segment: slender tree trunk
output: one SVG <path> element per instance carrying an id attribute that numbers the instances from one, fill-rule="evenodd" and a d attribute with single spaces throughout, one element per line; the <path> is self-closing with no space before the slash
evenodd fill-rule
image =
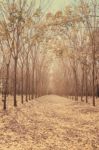
<path id="1" fill-rule="evenodd" d="M 34 65 L 33 63 L 32 74 L 32 94 L 31 98 L 34 99 Z"/>
<path id="2" fill-rule="evenodd" d="M 26 88 L 26 92 L 25 90 L 26 94 L 25 92 L 26 96 L 26 102 L 28 102 L 28 55 L 26 59 L 27 59 L 26 62 L 27 60 L 26 65 L 26 86 L 25 84 Z"/>
<path id="3" fill-rule="evenodd" d="M 75 82 L 75 100 L 78 101 L 78 87 L 77 74 L 75 68 L 74 70 Z"/>
<path id="4" fill-rule="evenodd" d="M 85 69 L 86 77 L 86 103 L 88 103 L 88 78 L 87 69 L 87 65 L 86 67 L 86 71 Z"/>
<path id="5" fill-rule="evenodd" d="M 35 96 L 37 99 L 38 95 L 38 81 L 37 70 L 34 71 L 36 71 L 35 74 L 36 74 L 35 79 Z"/>
<path id="6" fill-rule="evenodd" d="M 95 37 L 95 33 L 94 33 L 93 44 L 93 48 L 92 52 L 93 56 L 93 66 L 92 64 L 93 68 L 92 72 L 93 78 L 93 82 L 92 80 L 93 85 L 92 89 L 93 101 L 93 106 L 95 106 L 95 54 L 96 48 Z M 96 5 L 94 5 L 94 30 L 95 32 L 96 26 Z"/>
<path id="7" fill-rule="evenodd" d="M 22 105 L 24 101 L 23 98 L 23 64 L 22 64 L 21 77 L 21 99 Z"/>
<path id="8" fill-rule="evenodd" d="M 31 87 L 30 84 L 31 86 L 30 82 L 31 78 L 30 80 L 31 76 L 30 78 L 30 70 L 28 65 L 28 88 L 29 100 L 31 100 L 31 96 L 30 95 L 31 91 Z"/>
<path id="9" fill-rule="evenodd" d="M 6 70 L 7 70 L 6 75 L 6 79 L 5 83 L 4 87 L 5 85 L 4 98 L 4 110 L 6 110 L 7 105 L 6 104 L 7 100 L 7 96 L 8 86 L 9 72 L 9 64 L 7 64 L 6 67 L 7 67 Z"/>
<path id="10" fill-rule="evenodd" d="M 83 96 L 84 92 L 83 94 L 84 88 L 84 65 L 83 67 L 83 73 L 82 77 L 82 81 L 81 85 L 82 83 L 81 88 L 81 101 L 83 101 Z"/>
<path id="11" fill-rule="evenodd" d="M 92 72 L 93 76 L 93 85 L 92 89 L 93 99 L 93 106 L 95 106 L 95 65 L 93 61 L 93 74 Z"/>
<path id="12" fill-rule="evenodd" d="M 16 101 L 17 88 L 16 89 L 17 85 L 17 57 L 15 57 L 14 62 L 15 60 L 14 73 L 14 106 L 17 107 L 17 99 Z"/>
<path id="13" fill-rule="evenodd" d="M 94 38 L 93 47 L 93 58 L 92 71 L 92 90 L 93 102 L 93 106 L 95 106 L 95 40 Z"/>

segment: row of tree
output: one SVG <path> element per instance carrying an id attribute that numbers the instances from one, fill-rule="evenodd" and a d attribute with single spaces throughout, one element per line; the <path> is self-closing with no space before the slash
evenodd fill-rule
<path id="1" fill-rule="evenodd" d="M 10 1 L 5 0 L 1 2 L 0 7 L 1 7 L 0 11 L 1 15 L 0 28 L 0 41 L 1 59 L 2 57 L 1 66 L 1 78 L 3 99 L 4 105 L 4 109 L 6 109 L 7 105 L 7 98 L 8 94 L 10 94 L 14 96 L 14 105 L 16 108 L 17 104 L 17 94 L 21 94 L 21 98 L 22 104 L 24 101 L 24 94 L 25 96 L 25 100 L 27 101 L 34 98 L 39 96 L 44 93 L 43 89 L 42 87 L 46 88 L 47 81 L 46 76 L 48 67 L 45 62 L 49 60 L 46 60 L 47 51 L 46 53 L 45 49 L 46 51 L 46 42 L 44 46 L 44 27 L 43 29 L 41 25 L 40 27 L 40 22 L 43 16 L 43 14 L 41 10 L 43 6 L 42 3 L 45 5 L 49 5 L 43 1 L 41 1 L 37 9 L 36 6 L 36 2 L 37 1 L 33 0 L 31 2 L 24 0 L 14 1 L 16 0 Z"/>
<path id="2" fill-rule="evenodd" d="M 80 0 L 78 4 L 79 5 L 71 6 L 67 6 L 64 12 L 59 11 L 54 15 L 50 13 L 47 14 L 47 18 L 48 22 L 47 25 L 50 31 L 51 35 L 48 36 L 52 39 L 53 46 L 52 44 L 51 47 L 56 55 L 60 58 L 63 63 L 63 67 L 61 71 L 61 78 L 59 76 L 60 74 L 55 73 L 56 83 L 56 87 L 58 87 L 59 81 L 57 83 L 57 79 L 61 79 L 62 77 L 64 84 L 65 85 L 60 87 L 60 91 L 66 95 L 68 95 L 75 96 L 75 100 L 78 100 L 79 96 L 81 96 L 81 100 L 82 102 L 85 95 L 86 99 L 86 104 L 88 101 L 88 96 L 92 96 L 93 100 L 93 106 L 95 106 L 95 97 L 99 96 L 99 77 L 98 79 L 99 71 L 99 37 L 98 39 L 99 31 L 99 17 L 98 13 L 99 9 L 98 7 L 99 3 L 95 0 Z M 55 90 L 59 93 L 59 88 Z M 63 76 L 64 73 L 64 78 Z"/>

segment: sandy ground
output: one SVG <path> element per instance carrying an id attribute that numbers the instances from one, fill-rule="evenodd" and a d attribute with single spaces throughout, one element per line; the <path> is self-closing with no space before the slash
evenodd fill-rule
<path id="1" fill-rule="evenodd" d="M 29 102 L 22 105 L 18 106 L 18 108 L 9 108 L 9 110 L 5 112 L 1 110 L 0 111 L 0 150 L 99 150 L 99 106 L 95 107 L 91 106 L 91 105 L 79 102 L 77 102 L 64 98 L 57 96 L 51 95 L 53 96 L 45 96 Z"/>

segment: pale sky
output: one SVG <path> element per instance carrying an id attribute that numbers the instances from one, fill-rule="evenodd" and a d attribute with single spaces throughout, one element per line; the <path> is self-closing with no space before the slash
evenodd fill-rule
<path id="1" fill-rule="evenodd" d="M 50 11 L 54 12 L 58 10 L 63 10 L 66 5 L 73 4 L 74 0 L 52 0 L 54 1 L 52 5 L 49 10 L 52 10 Z"/>
<path id="2" fill-rule="evenodd" d="M 74 4 L 75 1 L 78 1 L 76 0 L 49 0 L 50 5 L 48 9 L 46 10 L 49 12 L 53 12 L 54 13 L 58 10 L 63 10 L 67 4 L 68 5 L 72 4 L 70 5 Z M 36 0 L 36 1 L 38 4 L 40 0 Z M 46 4 L 46 0 L 44 1 Z M 43 0 L 42 1 L 43 3 Z M 51 2 L 51 3 L 50 4 L 50 2 Z"/>
<path id="3" fill-rule="evenodd" d="M 77 3 L 78 0 L 47 0 L 41 0 L 42 1 L 42 5 L 44 6 L 45 6 L 44 9 L 48 11 L 46 12 L 50 12 L 54 13 L 59 10 L 64 10 L 64 9 L 66 5 L 70 5 L 71 4 L 72 5 L 76 3 Z M 36 1 L 36 6 L 37 8 L 40 2 L 40 0 L 34 0 Z M 44 3 L 46 4 L 49 6 L 45 7 L 47 6 L 43 5 Z M 30 2 L 33 0 L 28 0 L 26 1 Z M 0 0 L 0 2 L 4 1 L 5 0 Z M 15 0 L 16 2 L 21 0 Z M 8 0 L 11 1 L 13 0 Z M 48 4 L 47 3 L 47 1 L 48 1 Z M 50 2 L 50 6 L 49 4 Z"/>

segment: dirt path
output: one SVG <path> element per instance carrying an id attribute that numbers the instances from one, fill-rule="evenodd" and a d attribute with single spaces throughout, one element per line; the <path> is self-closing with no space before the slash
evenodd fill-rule
<path id="1" fill-rule="evenodd" d="M 26 103 L 22 106 L 22 105 L 16 109 L 15 108 L 11 109 L 5 113 L 1 111 L 0 114 L 0 150 L 99 150 L 99 107 L 95 108 L 89 105 L 87 105 L 83 103 L 77 102 L 64 98 L 57 96 L 51 95 L 53 96 L 45 96 L 33 101 Z"/>

